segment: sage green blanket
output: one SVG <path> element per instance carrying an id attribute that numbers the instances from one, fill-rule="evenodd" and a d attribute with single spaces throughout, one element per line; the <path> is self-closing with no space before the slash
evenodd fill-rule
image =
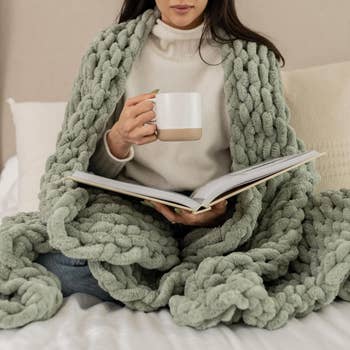
<path id="1" fill-rule="evenodd" d="M 89 268 L 101 287 L 130 309 L 150 312 L 167 306 L 176 324 L 202 329 L 222 324 L 240 323 L 273 330 L 285 325 L 290 318 L 304 316 L 331 302 L 337 297 L 350 301 L 349 269 L 350 264 L 350 189 L 342 189 L 315 193 L 313 189 L 320 179 L 313 160 L 238 194 L 234 214 L 222 225 L 214 228 L 195 227 L 184 237 L 184 246 L 180 247 L 170 222 L 159 213 L 123 196 L 77 183 L 63 177 L 77 170 L 88 171 L 89 161 L 108 119 L 122 99 L 126 80 L 135 59 L 140 52 L 159 14 L 157 10 L 149 9 L 134 19 L 107 27 L 96 36 L 84 55 L 66 110 L 62 128 L 58 135 L 55 152 L 48 157 L 40 185 L 40 206 L 38 212 L 22 212 L 4 218 L 0 230 L 0 328 L 17 328 L 33 321 L 49 319 L 58 311 L 63 301 L 60 280 L 43 266 L 33 262 L 39 254 L 57 250 L 70 257 L 87 259 Z M 278 61 L 272 51 L 262 44 L 236 39 L 232 45 L 222 44 L 225 102 L 232 123 L 230 145 L 232 159 L 231 172 L 272 158 L 306 151 L 303 141 L 299 139 L 289 124 L 290 112 L 285 102 Z"/>

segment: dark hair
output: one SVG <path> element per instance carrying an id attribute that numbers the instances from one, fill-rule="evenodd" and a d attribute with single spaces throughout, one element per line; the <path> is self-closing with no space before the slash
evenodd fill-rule
<path id="1" fill-rule="evenodd" d="M 283 63 L 282 68 L 285 64 L 285 59 L 273 43 L 265 37 L 251 30 L 242 24 L 238 18 L 235 4 L 235 0 L 219 0 L 221 1 L 208 0 L 208 2 L 204 12 L 204 27 L 202 35 L 200 39 L 199 48 L 199 54 L 203 36 L 208 30 L 210 28 L 211 35 L 213 40 L 221 44 L 226 43 L 230 43 L 235 39 L 241 39 L 264 44 L 275 53 L 277 60 L 282 60 Z M 136 1 L 132 0 L 124 0 L 122 7 L 116 18 L 117 24 L 137 17 L 148 9 L 154 9 L 156 5 L 155 0 L 140 0 Z M 216 28 L 222 29 L 228 36 L 228 38 L 223 38 L 215 32 Z"/>

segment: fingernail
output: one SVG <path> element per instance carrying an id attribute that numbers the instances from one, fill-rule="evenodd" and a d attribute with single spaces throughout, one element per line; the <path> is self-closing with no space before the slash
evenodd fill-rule
<path id="1" fill-rule="evenodd" d="M 179 208 L 175 207 L 174 210 L 176 213 L 180 213 L 183 211 Z"/>

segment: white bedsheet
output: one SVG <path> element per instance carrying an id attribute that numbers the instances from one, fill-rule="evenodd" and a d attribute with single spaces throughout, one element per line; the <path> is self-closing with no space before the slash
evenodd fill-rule
<path id="1" fill-rule="evenodd" d="M 38 321 L 27 325 L 19 329 L 5 330 L 0 331 L 0 349 L 8 350 L 67 349 L 81 350 L 86 349 L 102 350 L 122 349 L 163 350 L 167 349 L 190 350 L 205 349 L 226 350 L 230 349 L 241 350 L 342 350 L 349 349 L 350 339 L 350 303 L 338 301 L 301 319 L 292 319 L 285 327 L 272 331 L 257 328 L 245 325 L 219 326 L 202 331 L 197 331 L 192 328 L 176 326 L 166 308 L 150 313 L 145 313 L 138 311 L 132 311 L 124 307 L 108 302 L 102 302 L 96 297 L 81 293 L 76 293 L 64 299 L 64 303 L 53 318 L 45 321 Z"/>
<path id="2" fill-rule="evenodd" d="M 16 329 L 0 330 L 0 350 L 7 350 L 54 350 L 65 349 L 84 350 L 89 349 L 98 350 L 123 349 L 162 350 L 166 349 L 183 350 L 211 349 L 260 350 L 331 350 L 344 350 L 350 348 L 350 303 L 338 300 L 320 310 L 300 319 L 292 319 L 285 327 L 272 331 L 260 329 L 242 324 L 229 326 L 221 325 L 202 331 L 198 331 L 190 327 L 180 327 L 175 324 L 168 310 L 164 308 L 155 312 L 147 313 L 129 310 L 125 307 L 109 302 L 102 302 L 96 297 L 81 293 L 76 293 L 64 299 L 63 305 L 51 319 L 44 321 L 37 321 Z M 17 179 L 16 171 L 17 161 L 15 156 L 6 166 L 0 177 L 0 220 L 5 215 L 12 215 L 16 213 Z"/>

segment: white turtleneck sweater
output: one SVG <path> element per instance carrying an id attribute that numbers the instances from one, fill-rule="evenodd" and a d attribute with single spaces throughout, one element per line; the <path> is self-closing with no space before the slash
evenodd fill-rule
<path id="1" fill-rule="evenodd" d="M 126 82 L 126 90 L 123 96 L 124 102 L 127 98 L 136 96 L 160 88 L 159 93 L 166 92 L 200 92 L 203 103 L 202 128 L 202 136 L 200 140 L 190 141 L 165 142 L 159 140 L 141 145 L 133 144 L 127 157 L 121 160 L 113 155 L 108 147 L 106 136 L 122 110 L 117 110 L 107 123 L 104 135 L 97 144 L 96 149 L 90 160 L 90 170 L 99 175 L 123 181 L 138 183 L 166 190 L 181 191 L 187 190 L 191 191 L 211 180 L 230 171 L 231 159 L 229 148 L 230 126 L 230 121 L 225 109 L 224 92 L 224 74 L 221 62 L 221 55 L 220 46 L 212 40 L 209 45 L 208 38 L 212 38 L 209 32 L 202 42 L 201 53 L 204 60 L 212 64 L 219 64 L 214 66 L 208 65 L 202 61 L 199 55 L 198 47 L 203 28 L 204 22 L 194 28 L 186 30 L 174 28 L 158 18 L 140 54 L 136 57 Z"/>

